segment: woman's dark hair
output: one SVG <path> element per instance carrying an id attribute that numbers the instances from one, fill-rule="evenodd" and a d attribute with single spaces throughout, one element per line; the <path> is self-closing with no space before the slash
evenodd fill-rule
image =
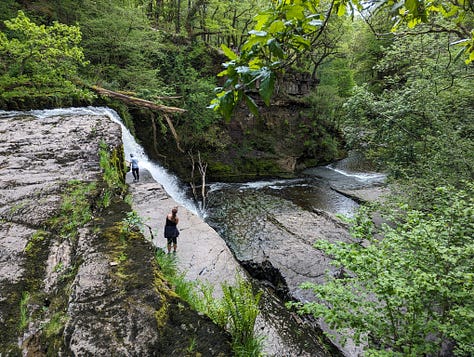
<path id="1" fill-rule="evenodd" d="M 172 216 L 173 220 L 176 219 L 176 215 L 177 215 L 178 210 L 175 206 L 175 208 L 173 208 L 171 212 L 172 212 Z"/>

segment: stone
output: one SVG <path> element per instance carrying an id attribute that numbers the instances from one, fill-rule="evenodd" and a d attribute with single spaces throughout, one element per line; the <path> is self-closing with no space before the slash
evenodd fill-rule
<path id="1" fill-rule="evenodd" d="M 105 185 L 99 162 L 99 145 L 105 142 L 109 149 L 123 155 L 120 126 L 105 116 L 65 111 L 61 115 L 36 115 L 14 112 L 0 112 L 0 326 L 0 355 L 50 355 L 67 356 L 90 355 L 143 356 L 185 355 L 191 340 L 195 340 L 195 353 L 207 356 L 226 356 L 231 354 L 228 334 L 205 317 L 198 314 L 176 296 L 161 279 L 154 259 L 155 249 L 141 234 L 134 232 L 120 241 L 121 222 L 131 207 L 117 196 L 108 208 L 101 208 L 97 200 Z M 61 220 L 74 221 L 74 217 L 61 217 L 61 206 L 67 189 L 72 183 L 95 184 L 97 188 L 87 196 L 93 217 L 87 224 L 78 227 L 74 234 L 60 233 Z M 181 329 L 181 325 L 187 326 L 186 332 Z"/>

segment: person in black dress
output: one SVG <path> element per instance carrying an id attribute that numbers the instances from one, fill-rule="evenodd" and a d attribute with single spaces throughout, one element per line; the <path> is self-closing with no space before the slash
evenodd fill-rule
<path id="1" fill-rule="evenodd" d="M 177 238 L 179 235 L 179 231 L 177 227 L 179 220 L 177 216 L 178 209 L 175 206 L 167 216 L 165 225 L 164 234 L 165 238 L 167 238 L 167 249 L 168 253 L 171 253 L 171 249 L 173 245 L 173 252 L 176 253 L 177 247 Z"/>

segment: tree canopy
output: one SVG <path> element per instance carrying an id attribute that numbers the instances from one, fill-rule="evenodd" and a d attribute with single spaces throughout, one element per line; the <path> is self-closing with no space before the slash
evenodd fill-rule
<path id="1" fill-rule="evenodd" d="M 77 26 L 70 26 L 55 22 L 50 26 L 37 25 L 26 16 L 23 11 L 19 11 L 16 18 L 4 21 L 8 32 L 0 32 L 0 58 L 2 65 L 0 72 L 2 85 L 9 89 L 9 95 L 24 91 L 31 93 L 30 87 L 36 90 L 41 87 L 69 88 L 69 95 L 76 90 L 72 82 L 77 76 L 79 67 L 88 65 L 81 46 L 81 32 Z"/>
<path id="2" fill-rule="evenodd" d="M 474 60 L 474 33 L 472 26 L 474 9 L 472 2 L 467 0 L 459 1 L 440 0 L 436 1 L 415 0 L 403 1 L 386 0 L 380 1 L 338 0 L 325 1 L 315 0 L 283 0 L 272 2 L 271 7 L 255 16 L 255 28 L 249 32 L 250 36 L 240 49 L 240 53 L 236 54 L 223 44 L 222 48 L 229 60 L 224 64 L 224 70 L 218 75 L 227 77 L 227 79 L 210 106 L 219 112 L 228 119 L 237 103 L 244 99 L 252 111 L 256 113 L 256 105 L 246 92 L 256 88 L 264 102 L 268 105 L 273 93 L 277 74 L 286 70 L 301 56 L 311 50 L 317 41 L 325 32 L 332 16 L 345 16 L 349 8 L 351 16 L 368 16 L 372 13 L 389 8 L 389 13 L 395 20 L 392 28 L 393 32 L 402 31 L 406 32 L 420 24 L 430 23 L 430 32 L 446 32 L 452 35 L 451 45 L 460 46 L 459 55 L 464 54 L 466 65 Z M 438 18 L 447 19 L 446 23 L 439 23 Z"/>
<path id="3" fill-rule="evenodd" d="M 465 190 L 456 190 L 451 187 L 441 187 L 437 189 L 437 196 L 431 211 L 425 212 L 401 207 L 404 216 L 395 217 L 393 213 L 388 217 L 391 222 L 400 222 L 395 228 L 384 225 L 381 232 L 374 227 L 371 219 L 363 209 L 353 221 L 352 235 L 361 242 L 331 244 L 321 240 L 315 246 L 334 258 L 334 264 L 345 273 L 337 277 L 329 275 L 327 283 L 322 285 L 306 283 L 301 287 L 313 290 L 317 298 L 314 302 L 288 304 L 300 307 L 300 312 L 313 314 L 324 319 L 331 327 L 365 346 L 366 353 L 371 356 L 407 356 L 440 355 L 442 350 L 448 350 L 461 357 L 474 354 L 474 299 L 474 272 L 472 268 L 474 252 L 474 184 L 468 183 Z"/>
<path id="4" fill-rule="evenodd" d="M 36 95 L 93 98 L 90 91 L 82 90 L 77 79 L 107 96 L 126 98 L 136 117 L 148 135 L 150 152 L 176 146 L 174 141 L 169 146 L 167 132 L 180 139 L 179 146 L 193 162 L 195 155 L 213 171 L 227 173 L 234 168 L 226 161 L 213 158 L 220 154 L 257 152 L 275 156 L 292 144 L 298 165 L 327 163 L 340 155 L 340 147 L 363 152 L 380 170 L 386 171 L 398 194 L 376 209 L 389 212 L 390 226 L 374 227 L 370 215 L 363 212 L 351 222 L 354 236 L 360 239 L 357 245 L 318 243 L 317 247 L 331 256 L 344 274 L 334 279 L 328 276 L 328 285 L 305 284 L 319 298 L 307 304 L 296 304 L 302 311 L 322 318 L 347 335 L 365 344 L 371 355 L 408 355 L 437 354 L 442 348 L 462 356 L 472 354 L 473 297 L 473 224 L 474 134 L 473 49 L 472 40 L 473 14 L 472 1 L 462 0 L 429 1 L 289 0 L 272 1 L 267 9 L 264 1 L 161 1 L 149 0 L 73 1 L 39 1 L 15 15 L 25 2 L 10 0 L 0 3 L 0 16 L 8 16 L 0 34 L 0 98 L 28 98 Z M 269 106 L 284 75 L 292 71 L 314 84 L 304 96 L 287 95 L 284 106 L 293 118 L 280 117 L 269 111 L 270 124 L 259 120 L 260 99 Z M 272 147 L 268 137 L 278 124 L 284 136 L 282 142 Z M 242 142 L 233 141 L 227 129 L 242 126 Z M 218 80 L 223 83 L 213 104 L 215 111 L 206 109 Z M 234 117 L 237 102 L 244 101 L 254 116 L 239 107 L 241 118 Z M 242 154 L 243 167 L 247 174 L 254 163 Z M 249 121 L 266 127 L 261 133 L 245 124 Z M 143 108 L 161 111 L 164 102 L 172 104 L 165 112 L 151 113 Z M 224 123 L 218 113 L 236 122 Z M 223 71 L 216 68 L 227 57 Z"/>

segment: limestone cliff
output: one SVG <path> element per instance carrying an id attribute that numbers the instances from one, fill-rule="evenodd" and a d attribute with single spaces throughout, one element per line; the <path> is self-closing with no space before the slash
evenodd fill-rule
<path id="1" fill-rule="evenodd" d="M 0 355 L 55 356 L 105 355 L 122 356 L 184 356 L 188 355 L 227 356 L 231 354 L 227 334 L 217 327 L 208 319 L 197 314 L 175 295 L 162 277 L 154 258 L 154 248 L 133 226 L 133 215 L 126 198 L 127 188 L 124 183 L 123 156 L 120 127 L 105 117 L 94 115 L 60 115 L 43 119 L 29 114 L 0 113 Z"/>

